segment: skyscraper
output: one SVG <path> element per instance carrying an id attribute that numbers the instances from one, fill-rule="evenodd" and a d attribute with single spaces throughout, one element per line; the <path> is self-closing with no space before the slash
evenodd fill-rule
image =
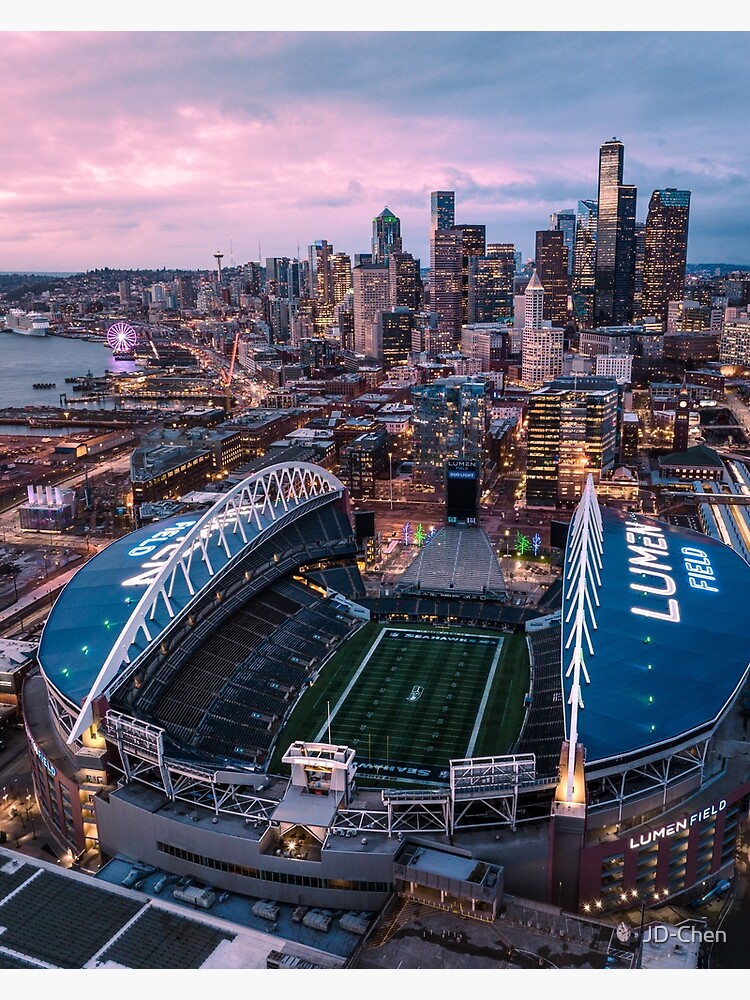
<path id="1" fill-rule="evenodd" d="M 515 271 L 515 248 L 513 244 L 487 244 L 485 257 L 472 258 L 469 262 L 468 312 L 467 323 L 485 323 L 511 318 L 513 314 L 513 282 Z"/>
<path id="2" fill-rule="evenodd" d="M 430 294 L 430 309 L 437 314 L 441 329 L 446 331 L 455 339 L 459 338 L 463 315 L 463 285 L 462 281 L 463 245 L 461 230 L 454 227 L 447 229 L 436 229 L 431 237 Z"/>
<path id="3" fill-rule="evenodd" d="M 397 307 L 391 310 L 377 312 L 371 324 L 371 344 L 367 354 L 375 358 L 386 372 L 395 366 L 406 362 L 411 351 L 412 331 L 414 324 L 414 313 L 410 308 Z"/>
<path id="4" fill-rule="evenodd" d="M 529 506 L 554 506 L 559 502 L 574 502 L 580 495 L 583 484 L 590 473 L 597 482 L 602 473 L 613 466 L 616 455 L 616 433 L 618 390 L 614 380 L 585 376 L 559 378 L 531 393 L 528 399 L 528 448 L 526 501 Z"/>
<path id="5" fill-rule="evenodd" d="M 593 305 L 595 281 L 596 246 L 598 203 L 594 200 L 580 200 L 577 205 L 574 262 L 572 277 L 572 298 L 574 315 L 580 324 L 587 326 L 593 325 Z"/>
<path id="6" fill-rule="evenodd" d="M 635 221 L 637 188 L 623 184 L 624 147 L 621 141 L 613 139 L 601 145 L 599 163 L 598 211 L 594 299 L 594 322 L 596 326 L 620 325 L 632 321 L 635 259 Z"/>
<path id="7" fill-rule="evenodd" d="M 455 193 L 451 191 L 433 191 L 431 195 L 429 292 L 430 296 L 430 310 L 437 314 L 441 329 L 446 329 L 455 337 L 460 329 L 462 304 L 461 295 L 462 261 L 460 236 L 454 231 L 455 211 Z"/>
<path id="8" fill-rule="evenodd" d="M 316 335 L 322 336 L 333 323 L 334 290 L 332 260 L 334 247 L 325 240 L 317 240 L 309 249 L 310 290 L 312 302 L 312 317 Z"/>
<path id="9" fill-rule="evenodd" d="M 366 354 L 368 346 L 371 346 L 371 325 L 378 311 L 387 311 L 389 307 L 389 270 L 387 266 L 375 264 L 361 264 L 353 268 L 354 339 L 355 351 Z"/>
<path id="10" fill-rule="evenodd" d="M 685 274 L 686 270 L 690 191 L 669 188 L 655 190 L 651 196 L 646 223 L 643 268 L 642 316 L 654 317 L 661 325 L 662 330 L 666 329 L 668 303 L 684 298 Z"/>
<path id="11" fill-rule="evenodd" d="M 334 304 L 340 303 L 352 289 L 352 267 L 349 255 L 342 253 L 335 253 L 331 258 Z"/>
<path id="12" fill-rule="evenodd" d="M 544 319 L 548 319 L 556 326 L 564 326 L 567 321 L 568 281 L 568 254 L 563 232 L 559 230 L 544 230 L 536 232 L 535 257 L 535 267 L 539 280 L 544 288 Z"/>
<path id="13" fill-rule="evenodd" d="M 402 240 L 400 230 L 400 220 L 386 206 L 381 213 L 373 219 L 372 252 L 372 262 L 377 264 L 388 265 L 391 252 L 402 252 Z"/>
<path id="14" fill-rule="evenodd" d="M 411 254 L 402 252 L 391 252 L 389 256 L 390 303 L 392 309 L 399 307 L 406 307 L 416 312 L 421 308 L 422 296 L 422 282 L 420 274 L 420 264 Z"/>
<path id="15" fill-rule="evenodd" d="M 431 193 L 431 223 L 430 230 L 431 234 L 440 229 L 448 229 L 454 226 L 455 218 L 455 192 L 449 191 L 435 191 Z"/>
<path id="16" fill-rule="evenodd" d="M 568 209 L 553 213 L 550 215 L 550 230 L 558 231 L 562 232 L 564 243 L 568 250 L 568 276 L 572 277 L 575 249 L 576 221 L 576 214 L 573 209 Z"/>
<path id="17" fill-rule="evenodd" d="M 470 263 L 484 256 L 486 251 L 486 227 L 482 224 L 465 224 L 454 226 L 461 233 L 461 274 L 462 302 L 461 307 L 462 313 L 461 320 L 462 324 L 468 322 L 469 312 L 469 271 Z"/>
<path id="18" fill-rule="evenodd" d="M 322 303 L 333 305 L 334 301 L 332 264 L 333 246 L 325 240 L 317 240 L 309 248 L 310 286 L 311 297 Z"/>

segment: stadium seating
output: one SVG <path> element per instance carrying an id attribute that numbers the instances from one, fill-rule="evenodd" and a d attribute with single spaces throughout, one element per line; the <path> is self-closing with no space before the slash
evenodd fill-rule
<path id="1" fill-rule="evenodd" d="M 413 562 L 407 567 L 396 586 L 398 592 L 411 593 L 421 592 L 447 594 L 483 594 L 495 597 L 505 596 L 506 589 L 496 554 L 486 533 L 478 526 L 460 526 L 448 525 L 438 531 L 430 543 L 421 548 Z"/>
<path id="2" fill-rule="evenodd" d="M 311 588 L 286 577 L 262 590 L 209 631 L 197 628 L 161 664 L 137 702 L 138 709 L 180 742 L 203 752 L 259 762 L 268 751 L 280 722 L 293 705 L 294 699 L 330 652 L 359 624 Z"/>
<path id="3" fill-rule="evenodd" d="M 560 661 L 561 631 L 559 625 L 529 633 L 528 637 L 532 675 L 532 700 L 524 727 L 514 752 L 536 754 L 538 777 L 554 776 L 559 762 L 560 750 L 564 736 L 564 708 L 560 687 Z"/>

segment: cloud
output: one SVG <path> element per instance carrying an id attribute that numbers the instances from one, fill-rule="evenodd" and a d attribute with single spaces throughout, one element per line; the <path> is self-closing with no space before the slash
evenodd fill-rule
<path id="1" fill-rule="evenodd" d="M 749 140 L 738 117 L 750 80 L 732 33 L 688 32 L 283 32 L 40 31 L 4 33 L 4 82 L 0 104 L 5 135 L 0 213 L 0 269 L 43 268 L 72 270 L 98 265 L 200 267 L 231 240 L 239 255 L 290 254 L 322 237 L 349 254 L 369 250 L 372 218 L 386 205 L 400 217 L 406 248 L 426 259 L 431 189 L 455 189 L 458 221 L 486 223 L 488 239 L 514 242 L 530 255 L 536 230 L 546 228 L 550 213 L 596 196 L 599 144 L 616 134 L 625 143 L 625 182 L 638 185 L 640 217 L 644 217 L 652 189 L 669 186 L 692 190 L 690 254 L 719 256 L 724 232 L 725 256 L 750 261 L 736 221 L 749 207 L 745 177 Z"/>

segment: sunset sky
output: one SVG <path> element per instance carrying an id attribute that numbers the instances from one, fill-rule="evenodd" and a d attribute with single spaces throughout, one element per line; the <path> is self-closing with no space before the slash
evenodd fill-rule
<path id="1" fill-rule="evenodd" d="M 128 268 L 210 268 L 217 248 L 225 254 L 225 265 L 278 255 L 304 256 L 315 239 L 327 239 L 338 253 L 369 252 L 373 217 L 386 206 L 400 218 L 404 248 L 428 264 L 429 193 L 437 188 L 456 191 L 456 223 L 485 223 L 489 242 L 514 242 L 526 258 L 533 253 L 534 232 L 548 227 L 550 214 L 597 195 L 598 146 L 615 136 L 625 143 L 625 182 L 638 187 L 638 219 L 645 219 L 650 193 L 657 187 L 688 188 L 692 193 L 688 260 L 750 264 L 750 129 L 746 126 L 750 70 L 744 32 L 496 31 L 225 31 L 37 30 L 0 33 L 3 78 L 0 103 L 3 137 L 0 177 L 0 271 L 83 271 L 105 266 Z"/>

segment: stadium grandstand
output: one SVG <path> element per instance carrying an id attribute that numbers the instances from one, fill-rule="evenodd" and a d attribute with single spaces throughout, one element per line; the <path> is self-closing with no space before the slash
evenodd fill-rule
<path id="1" fill-rule="evenodd" d="M 638 898 L 689 899 L 696 886 L 731 875 L 738 832 L 747 815 L 750 787 L 740 753 L 742 718 L 739 703 L 749 673 L 744 595 L 750 582 L 749 564 L 720 540 L 643 515 L 600 507 L 590 479 L 569 527 L 559 589 L 539 608 L 509 602 L 491 542 L 476 525 L 448 525 L 421 551 L 392 593 L 365 597 L 346 487 L 314 463 L 284 462 L 258 469 L 202 511 L 185 512 L 116 540 L 78 571 L 56 600 L 38 649 L 41 672 L 24 687 L 25 721 L 37 797 L 48 827 L 76 856 L 94 850 L 106 859 L 126 858 L 251 899 L 341 910 L 376 911 L 405 889 L 416 844 L 430 849 L 430 903 L 492 921 L 505 891 L 580 913 L 592 906 L 614 912 Z M 471 881 L 478 869 L 493 873 L 492 883 Z"/>
<path id="2" fill-rule="evenodd" d="M 497 599 L 505 598 L 507 593 L 501 570 L 492 543 L 484 530 L 478 525 L 456 525 L 448 524 L 437 531 L 430 543 L 422 547 L 416 557 L 404 571 L 394 588 L 398 593 L 474 595 L 481 594 Z"/>

